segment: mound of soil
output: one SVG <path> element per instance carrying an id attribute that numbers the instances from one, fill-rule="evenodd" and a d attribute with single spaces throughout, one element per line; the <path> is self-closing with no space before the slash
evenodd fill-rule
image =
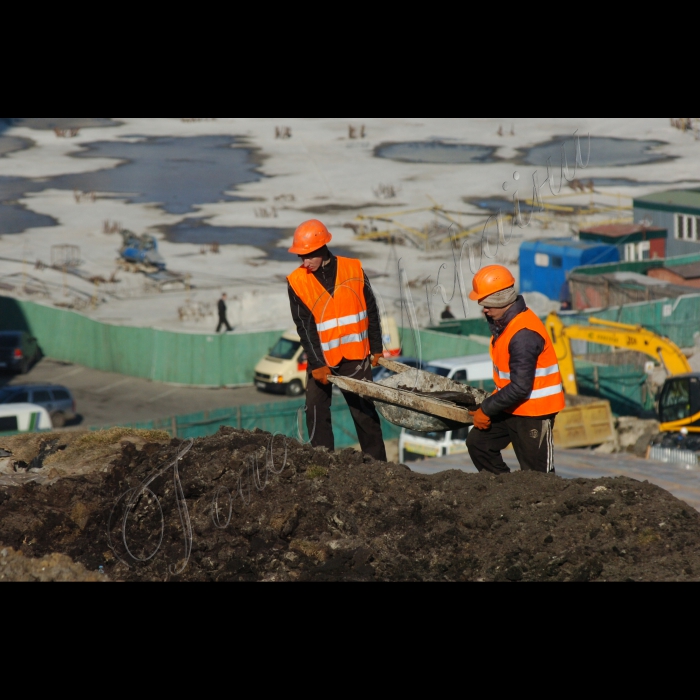
<path id="1" fill-rule="evenodd" d="M 82 565 L 72 562 L 69 557 L 59 554 L 54 554 L 38 559 L 30 559 L 11 549 L 0 549 L 0 582 L 107 582 L 107 578 L 104 574 L 87 571 Z"/>
<path id="2" fill-rule="evenodd" d="M 676 581 L 700 579 L 700 513 L 657 486 L 628 479 L 574 480 L 522 472 L 499 478 L 453 471 L 431 476 L 417 475 L 404 466 L 378 463 L 351 449 L 336 454 L 264 433 L 223 429 L 218 435 L 191 443 L 173 440 L 166 444 L 123 442 L 110 467 L 22 485 L 0 487 L 0 543 L 35 558 L 55 553 L 65 554 L 95 573 L 101 566 L 110 580 L 269 581 Z"/>

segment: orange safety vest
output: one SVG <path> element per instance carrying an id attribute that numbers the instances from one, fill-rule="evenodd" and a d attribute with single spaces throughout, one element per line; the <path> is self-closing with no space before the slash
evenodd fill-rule
<path id="1" fill-rule="evenodd" d="M 538 333 L 545 340 L 545 347 L 537 362 L 535 380 L 532 393 L 513 410 L 506 411 L 517 416 L 539 417 L 557 413 L 565 408 L 565 398 L 557 356 L 551 340 L 544 325 L 534 312 L 528 309 L 510 322 L 504 332 L 498 339 L 492 338 L 491 345 L 491 355 L 494 365 L 494 380 L 499 392 L 511 383 L 509 345 L 514 336 L 521 330 L 527 329 Z"/>
<path id="2" fill-rule="evenodd" d="M 311 272 L 301 267 L 289 276 L 288 280 L 295 293 L 313 314 L 326 364 L 330 367 L 337 367 L 343 359 L 350 360 L 364 360 L 371 354 L 369 344 L 369 322 L 364 290 L 365 283 L 362 266 L 359 260 L 337 257 L 337 275 L 334 293 L 332 297 Z"/>

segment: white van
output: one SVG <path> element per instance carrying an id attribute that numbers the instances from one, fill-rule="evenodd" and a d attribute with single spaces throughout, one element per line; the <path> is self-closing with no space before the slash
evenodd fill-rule
<path id="1" fill-rule="evenodd" d="M 0 406 L 0 433 L 5 432 L 34 432 L 52 429 L 52 420 L 47 410 L 38 405 L 30 404 L 4 404 Z"/>
<path id="2" fill-rule="evenodd" d="M 424 369 L 429 372 L 462 384 L 466 384 L 478 388 L 484 388 L 479 384 L 488 381 L 493 382 L 493 362 L 489 354 L 482 354 L 473 356 L 431 361 Z"/>
<path id="3" fill-rule="evenodd" d="M 407 464 L 411 462 L 421 461 L 428 458 L 443 457 L 451 455 L 467 453 L 466 441 L 470 430 L 472 426 L 466 426 L 455 431 L 422 433 L 404 429 L 400 435 L 399 444 L 399 460 L 401 464 Z"/>
<path id="4" fill-rule="evenodd" d="M 265 357 L 261 359 L 255 368 L 254 382 L 258 390 L 279 393 L 284 393 L 290 396 L 299 396 L 305 392 L 307 379 L 308 360 L 302 346 L 297 330 L 290 330 L 282 335 L 280 339 Z M 383 317 L 382 321 L 385 356 L 392 357 L 400 355 L 400 339 L 397 325 L 393 317 Z"/>

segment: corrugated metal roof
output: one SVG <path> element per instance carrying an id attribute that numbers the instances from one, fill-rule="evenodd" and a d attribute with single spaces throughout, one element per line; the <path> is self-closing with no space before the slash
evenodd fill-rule
<path id="1" fill-rule="evenodd" d="M 656 193 L 634 199 L 634 204 L 643 208 L 645 204 L 659 206 L 665 209 L 692 210 L 696 210 L 700 215 L 700 188 L 693 190 L 674 190 Z"/>
<path id="2" fill-rule="evenodd" d="M 601 235 L 609 237 L 624 237 L 639 233 L 659 233 L 663 234 L 667 233 L 666 229 L 655 227 L 648 227 L 646 228 L 639 224 L 614 224 L 594 227 L 581 230 L 581 233 L 590 234 Z"/>
<path id="3" fill-rule="evenodd" d="M 677 266 L 667 266 L 666 269 L 670 270 L 670 271 L 679 275 L 685 279 L 695 279 L 700 278 L 700 263 Z"/>

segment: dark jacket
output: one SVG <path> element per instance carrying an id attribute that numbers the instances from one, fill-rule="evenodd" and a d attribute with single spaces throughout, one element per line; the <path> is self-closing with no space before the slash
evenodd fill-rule
<path id="1" fill-rule="evenodd" d="M 218 303 L 218 314 L 220 319 L 224 319 L 226 318 L 227 310 L 227 306 L 224 300 L 220 299 Z"/>
<path id="2" fill-rule="evenodd" d="M 533 389 L 538 359 L 544 350 L 545 346 L 545 341 L 539 333 L 527 329 L 523 329 L 514 335 L 509 346 L 511 383 L 496 394 L 486 399 L 481 408 L 488 417 L 494 417 L 498 414 L 515 407 L 529 396 Z M 509 324 L 520 314 L 527 310 L 527 305 L 520 295 L 514 305 L 500 322 L 495 322 L 487 317 L 493 337 L 495 342 L 503 333 Z"/>
<path id="3" fill-rule="evenodd" d="M 296 326 L 303 346 L 308 358 L 309 372 L 327 366 L 321 347 L 320 340 L 316 327 L 316 322 L 311 311 L 296 294 L 289 284 L 288 289 L 292 314 Z M 370 350 L 373 355 L 381 355 L 383 351 L 382 333 L 380 317 L 375 297 L 368 279 L 365 273 L 364 278 L 364 291 L 367 307 L 369 323 L 369 338 Z M 331 254 L 330 262 L 325 267 L 321 267 L 314 275 L 329 294 L 334 295 L 337 277 L 337 257 Z"/>

